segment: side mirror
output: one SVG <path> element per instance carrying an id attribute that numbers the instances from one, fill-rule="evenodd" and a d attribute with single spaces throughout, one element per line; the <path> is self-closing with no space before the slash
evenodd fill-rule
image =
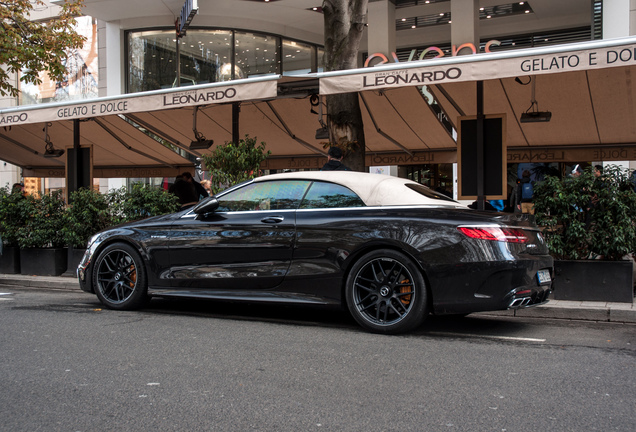
<path id="1" fill-rule="evenodd" d="M 219 202 L 215 196 L 205 198 L 200 202 L 193 208 L 193 212 L 198 215 L 203 215 L 214 212 L 219 206 Z"/>

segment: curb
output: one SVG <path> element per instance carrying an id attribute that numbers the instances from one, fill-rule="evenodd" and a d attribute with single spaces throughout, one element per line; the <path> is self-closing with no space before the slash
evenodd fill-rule
<path id="1" fill-rule="evenodd" d="M 627 303 L 584 302 L 574 301 L 551 300 L 548 304 L 531 308 L 501 311 L 481 312 L 477 314 L 513 317 L 574 320 L 636 324 L 636 309 L 633 304 Z"/>
<path id="2" fill-rule="evenodd" d="M 59 290 L 81 290 L 77 279 L 73 277 L 55 277 L 19 275 L 4 274 L 0 274 L 0 286 L 9 286 L 18 287 L 37 288 Z"/>
<path id="3" fill-rule="evenodd" d="M 473 315 L 482 315 L 529 318 L 575 320 L 636 324 L 636 308 L 634 303 L 622 303 L 588 302 L 556 300 L 551 300 L 548 304 L 531 308 L 499 311 L 479 312 Z M 56 290 L 81 291 L 78 280 L 74 277 L 36 276 L 4 274 L 0 274 L 0 287 L 14 287 Z"/>

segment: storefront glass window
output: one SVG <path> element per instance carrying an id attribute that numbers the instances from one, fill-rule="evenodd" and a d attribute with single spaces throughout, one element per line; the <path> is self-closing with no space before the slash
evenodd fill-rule
<path id="1" fill-rule="evenodd" d="M 173 30 L 133 31 L 127 34 L 128 55 L 127 62 L 127 93 L 226 81 L 263 75 L 276 74 L 294 75 L 313 72 L 322 70 L 323 50 L 311 44 L 285 39 L 276 36 L 228 30 L 200 30 L 190 29 L 178 42 Z M 178 63 L 181 68 L 177 75 Z"/>
<path id="2" fill-rule="evenodd" d="M 129 33 L 128 38 L 128 89 L 129 93 L 173 87 L 176 83 L 177 75 L 176 38 L 174 30 L 170 31 L 153 31 Z"/>
<path id="3" fill-rule="evenodd" d="M 198 31 L 190 30 L 179 42 L 181 66 L 181 86 L 200 84 L 230 80 L 231 76 L 226 72 L 231 70 L 232 31 Z"/>
<path id="4" fill-rule="evenodd" d="M 310 73 L 316 70 L 315 59 L 315 49 L 313 46 L 299 42 L 288 40 L 282 40 L 282 47 L 283 69 L 283 75 L 294 75 Z"/>
<path id="5" fill-rule="evenodd" d="M 280 57 L 278 51 L 278 37 L 250 33 L 235 32 L 235 79 L 271 74 L 277 74 L 280 70 Z"/>

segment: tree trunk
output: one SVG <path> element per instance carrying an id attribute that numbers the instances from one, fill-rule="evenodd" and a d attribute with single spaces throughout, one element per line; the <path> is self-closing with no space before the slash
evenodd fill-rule
<path id="1" fill-rule="evenodd" d="M 324 17 L 325 56 L 324 61 L 326 71 L 356 68 L 358 64 L 358 51 L 366 20 L 368 0 L 324 0 L 322 6 Z M 330 144 L 340 147 L 345 151 L 345 157 L 343 163 L 355 171 L 365 171 L 365 141 L 363 125 L 359 102 L 357 93 L 328 95 L 326 99 L 330 134 Z"/>

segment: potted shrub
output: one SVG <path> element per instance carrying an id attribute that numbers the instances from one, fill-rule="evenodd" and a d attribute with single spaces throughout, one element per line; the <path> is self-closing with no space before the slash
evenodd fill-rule
<path id="1" fill-rule="evenodd" d="M 129 190 L 123 187 L 117 190 L 111 190 L 107 196 L 112 224 L 116 224 L 128 222 L 154 216 L 175 212 L 179 210 L 178 198 L 174 195 L 161 188 L 137 183 Z"/>
<path id="2" fill-rule="evenodd" d="M 44 195 L 39 198 L 32 195 L 25 196 L 20 204 L 23 208 L 25 219 L 24 225 L 19 228 L 17 241 L 20 248 L 20 265 L 22 274 L 46 276 L 59 276 L 67 269 L 67 255 L 62 227 L 64 223 L 63 217 L 65 204 L 63 200 L 61 191 L 56 191 L 49 194 Z"/>
<path id="3" fill-rule="evenodd" d="M 211 181 L 211 193 L 215 194 L 223 190 L 227 187 L 252 179 L 259 176 L 260 165 L 271 153 L 269 150 L 265 151 L 266 145 L 263 141 L 257 145 L 257 139 L 246 135 L 244 139 L 240 139 L 238 144 L 230 142 L 217 146 L 211 153 L 202 155 L 203 165 L 210 171 Z"/>
<path id="4" fill-rule="evenodd" d="M 20 250 L 18 244 L 18 229 L 25 224 L 25 206 L 21 205 L 25 198 L 20 191 L 12 191 L 8 187 L 0 189 L 0 237 L 2 240 L 2 254 L 0 257 L 0 273 L 20 274 Z"/>
<path id="5" fill-rule="evenodd" d="M 78 265 L 84 253 L 87 244 L 90 237 L 99 231 L 112 225 L 107 196 L 93 189 L 83 188 L 70 194 L 70 203 L 63 215 L 63 222 L 62 231 L 65 243 L 68 247 L 67 262 L 68 268 L 64 275 L 74 276 Z"/>
<path id="6" fill-rule="evenodd" d="M 636 213 L 636 194 L 628 172 L 616 166 L 605 166 L 600 177 L 595 175 L 594 168 L 590 167 L 579 175 L 563 178 L 549 176 L 535 186 L 534 201 L 537 223 L 542 226 L 545 239 L 555 260 L 555 276 L 554 299 L 633 302 L 633 261 L 630 256 L 636 249 L 636 226 L 634 220 Z"/>

